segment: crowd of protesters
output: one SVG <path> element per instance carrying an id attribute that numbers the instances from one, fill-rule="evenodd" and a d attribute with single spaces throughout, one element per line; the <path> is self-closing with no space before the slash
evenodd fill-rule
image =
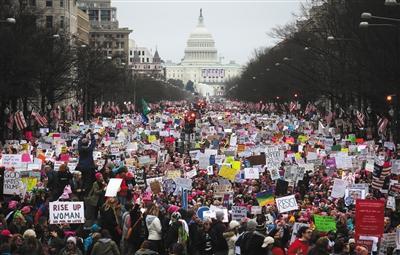
<path id="1" fill-rule="evenodd" d="M 400 222 L 398 165 L 396 160 L 400 159 L 396 145 L 388 141 L 349 136 L 332 122 L 322 118 L 317 108 L 308 109 L 306 113 L 301 109 L 250 108 L 243 103 L 227 101 L 223 103 L 209 103 L 197 111 L 195 126 L 188 126 L 184 119 L 188 112 L 188 102 L 154 104 L 149 115 L 132 113 L 104 118 L 98 113 L 89 124 L 73 122 L 59 126 L 56 132 L 37 133 L 25 141 L 7 141 L 2 146 L 2 155 L 28 153 L 32 159 L 40 159 L 40 169 L 30 170 L 38 173 L 34 187 L 22 189 L 21 193 L 4 194 L 3 185 L 6 171 L 22 171 L 17 167 L 0 166 L 0 250 L 1 254 L 107 255 L 112 254 L 163 255 L 346 255 L 399 254 Z M 365 184 L 368 188 L 362 199 L 384 201 L 384 234 L 397 234 L 394 245 L 380 236 L 371 248 L 359 243 L 355 231 L 355 201 L 347 201 L 346 196 L 332 197 L 334 179 L 345 179 L 345 173 L 351 173 L 352 178 L 346 179 L 347 184 Z M 85 222 L 80 224 L 52 224 L 49 220 L 49 203 L 55 201 L 84 201 Z M 257 194 L 271 190 L 275 198 L 294 195 L 299 209 L 281 213 L 274 202 L 260 207 Z M 283 156 L 277 170 L 279 177 L 275 178 L 266 164 L 251 163 L 249 158 L 263 155 L 266 147 L 278 147 Z M 353 159 L 353 165 L 345 169 L 325 163 L 335 156 L 334 146 L 340 146 L 340 152 Z M 314 215 L 329 216 L 337 223 L 334 229 L 325 232 L 317 229 Z M 286 173 L 291 166 L 305 165 L 312 166 L 298 179 L 292 178 Z M 105 196 L 110 179 L 123 179 L 115 196 Z M 241 162 L 234 177 L 230 178 L 220 172 L 223 165 L 233 169 L 232 161 Z M 232 206 L 247 208 L 244 217 L 233 219 Z M 250 166 L 257 169 L 258 177 L 245 178 L 243 171 Z M 184 190 L 175 179 L 191 179 L 191 188 Z M 381 166 L 385 169 L 378 176 L 367 166 L 372 158 L 375 168 Z M 280 180 L 288 184 L 283 190 L 277 187 Z M 316 154 L 318 159 L 310 158 L 310 154 Z M 228 189 L 220 194 L 222 185 Z M 179 171 L 177 177 L 168 174 Z M 393 197 L 394 204 L 387 205 Z M 207 152 L 216 151 L 211 157 Z"/>

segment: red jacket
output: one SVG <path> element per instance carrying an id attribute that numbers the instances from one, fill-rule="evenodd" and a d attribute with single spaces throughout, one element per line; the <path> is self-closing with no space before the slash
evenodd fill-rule
<path id="1" fill-rule="evenodd" d="M 278 247 L 273 247 L 272 250 L 272 255 L 285 255 L 285 252 L 282 248 Z"/>
<path id="2" fill-rule="evenodd" d="M 121 177 L 122 176 L 118 175 L 115 177 L 123 180 L 122 181 L 120 188 L 120 191 L 118 192 L 118 196 L 122 197 L 126 197 L 126 195 L 127 197 L 128 187 L 126 183 L 126 179 Z"/>
<path id="3" fill-rule="evenodd" d="M 299 240 L 301 239 L 296 239 L 290 246 L 288 250 L 288 255 L 307 255 L 309 249 L 309 245 L 308 242 L 302 241 Z"/>

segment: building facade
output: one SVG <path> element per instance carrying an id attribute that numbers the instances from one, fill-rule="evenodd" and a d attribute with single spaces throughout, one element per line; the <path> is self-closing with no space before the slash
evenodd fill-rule
<path id="1" fill-rule="evenodd" d="M 160 57 L 157 48 L 153 54 L 151 50 L 145 47 L 141 47 L 137 46 L 134 40 L 129 40 L 129 64 L 132 70 L 134 75 L 141 77 L 145 77 L 147 76 L 152 77 L 156 79 L 162 79 L 165 77 L 164 73 L 164 69 L 162 65 L 162 61 Z"/>
<path id="2" fill-rule="evenodd" d="M 181 62 L 177 64 L 170 62 L 165 62 L 166 75 L 166 79 L 181 79 L 185 85 L 190 81 L 194 83 L 196 91 L 204 96 L 219 96 L 223 95 L 225 90 L 224 82 L 241 74 L 241 66 L 232 61 L 227 64 L 222 63 L 219 59 L 215 42 L 211 34 L 204 25 L 204 18 L 202 14 L 202 10 L 200 10 L 200 14 L 198 20 L 198 25 L 190 35 L 184 53 L 184 57 Z"/>
<path id="3" fill-rule="evenodd" d="M 83 0 L 78 3 L 78 7 L 83 11 L 88 14 L 90 23 L 90 36 L 89 41 L 92 46 L 102 48 L 104 51 L 105 55 L 111 57 L 120 61 L 120 63 L 128 63 L 129 57 L 129 34 L 133 31 L 128 28 L 120 28 L 117 19 L 117 12 L 116 8 L 111 6 L 111 0 Z"/>
<path id="4" fill-rule="evenodd" d="M 28 2 L 30 6 L 35 8 L 40 11 L 37 21 L 38 25 L 58 32 L 62 32 L 69 35 L 76 35 L 78 31 L 77 20 L 77 6 L 75 0 L 32 0 Z"/>
<path id="5" fill-rule="evenodd" d="M 89 18 L 88 14 L 77 8 L 77 40 L 79 44 L 89 45 L 89 37 L 90 27 Z"/>

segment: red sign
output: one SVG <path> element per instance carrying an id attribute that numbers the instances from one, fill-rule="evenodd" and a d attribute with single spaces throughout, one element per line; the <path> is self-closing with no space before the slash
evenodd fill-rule
<path id="1" fill-rule="evenodd" d="M 369 236 L 373 236 L 382 237 L 384 230 L 384 214 L 385 202 L 380 200 L 374 200 L 356 199 L 356 224 L 355 228 L 356 236 L 364 235 Z"/>

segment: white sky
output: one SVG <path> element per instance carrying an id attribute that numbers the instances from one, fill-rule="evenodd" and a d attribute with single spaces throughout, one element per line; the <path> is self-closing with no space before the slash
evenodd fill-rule
<path id="1" fill-rule="evenodd" d="M 196 27 L 200 8 L 203 8 L 204 24 L 212 34 L 216 43 L 218 55 L 224 57 L 224 62 L 234 60 L 241 64 L 245 64 L 253 54 L 255 49 L 275 44 L 274 40 L 266 34 L 277 25 L 281 25 L 294 20 L 293 13 L 298 13 L 301 2 L 306 0 L 112 0 L 112 6 L 117 7 L 117 18 L 121 27 L 128 27 L 133 30 L 130 36 L 139 45 L 154 49 L 157 47 L 162 59 L 178 62 L 183 58 L 186 41 L 191 31 Z"/>

